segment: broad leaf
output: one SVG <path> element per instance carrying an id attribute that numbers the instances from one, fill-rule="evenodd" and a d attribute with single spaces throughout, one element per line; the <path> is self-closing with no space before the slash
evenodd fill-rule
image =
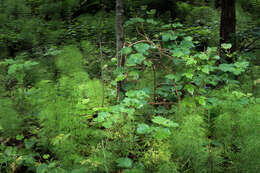
<path id="1" fill-rule="evenodd" d="M 125 65 L 130 66 L 136 66 L 138 63 L 140 66 L 145 58 L 142 54 L 143 53 L 137 53 L 135 54 L 131 54 L 128 60 L 127 59 L 127 64 Z"/>
<path id="2" fill-rule="evenodd" d="M 221 43 L 221 47 L 226 50 L 230 49 L 232 46 L 232 44 L 223 43 L 222 45 Z"/>
<path id="3" fill-rule="evenodd" d="M 128 47 L 124 47 L 126 48 L 121 49 L 121 53 L 124 55 L 130 55 L 128 54 L 132 53 L 132 48 Z"/>
<path id="4" fill-rule="evenodd" d="M 162 41 L 164 41 L 164 42 L 176 40 L 178 37 L 174 32 L 166 32 L 162 34 Z"/>
<path id="5" fill-rule="evenodd" d="M 192 96 L 194 94 L 195 86 L 190 84 L 188 85 L 186 85 L 185 88 Z"/>
<path id="6" fill-rule="evenodd" d="M 137 134 L 147 134 L 151 132 L 151 129 L 149 125 L 142 123 L 143 124 L 139 124 L 138 123 Z"/>
<path id="7" fill-rule="evenodd" d="M 178 57 L 183 57 L 184 55 L 183 51 L 181 49 L 177 48 L 178 49 L 173 49 L 175 50 L 171 51 L 173 56 Z"/>
<path id="8" fill-rule="evenodd" d="M 161 140 L 168 138 L 171 134 L 170 130 L 167 128 L 158 127 L 156 128 L 155 129 L 155 133 L 154 131 L 153 135 L 156 139 Z"/>
<path id="9" fill-rule="evenodd" d="M 151 46 L 149 44 L 145 43 L 141 43 L 134 45 L 134 47 L 138 53 L 146 54 L 147 55 L 148 54 L 147 50 L 150 49 Z"/>
<path id="10" fill-rule="evenodd" d="M 98 117 L 93 120 L 96 122 L 100 122 L 98 123 L 103 122 L 104 122 L 106 118 L 110 117 L 112 115 L 110 113 L 106 112 L 100 112 L 99 114 L 98 112 Z"/>
<path id="11" fill-rule="evenodd" d="M 166 75 L 165 78 L 172 80 L 175 79 L 175 75 L 173 74 L 168 74 L 170 75 Z"/>
<path id="12" fill-rule="evenodd" d="M 120 158 L 116 160 L 117 164 L 118 167 L 125 168 L 131 168 L 133 163 L 133 161 L 131 159 L 127 158 Z"/>
<path id="13" fill-rule="evenodd" d="M 152 119 L 152 123 L 153 122 L 160 125 L 167 127 L 178 127 L 179 125 L 178 124 L 173 122 L 173 121 L 170 120 L 160 116 L 156 116 L 156 117 Z"/>

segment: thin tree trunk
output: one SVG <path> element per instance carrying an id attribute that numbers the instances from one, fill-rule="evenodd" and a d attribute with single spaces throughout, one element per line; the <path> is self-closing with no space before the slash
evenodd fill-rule
<path id="1" fill-rule="evenodd" d="M 102 36 L 103 24 L 102 20 L 103 16 L 103 7 L 102 0 L 100 0 L 99 4 L 102 8 L 101 14 L 99 20 L 99 31 L 98 40 L 99 44 L 100 56 L 100 63 L 101 69 L 100 67 L 101 72 L 101 76 L 102 88 L 102 96 L 101 107 L 105 106 L 104 105 L 105 91 L 104 76 L 104 62 L 102 43 Z"/>
<path id="2" fill-rule="evenodd" d="M 117 68 L 124 67 L 125 61 L 124 55 L 123 57 L 120 52 L 123 47 L 124 42 L 124 38 L 123 21 L 123 0 L 116 0 L 116 19 L 115 23 L 116 35 L 116 42 L 117 60 Z M 122 92 L 122 81 L 119 81 L 117 84 L 117 101 L 119 101 L 120 97 L 120 92 Z"/>
<path id="3" fill-rule="evenodd" d="M 235 35 L 236 31 L 236 21 L 235 4 L 235 0 L 222 0 L 221 3 L 221 10 L 222 8 L 221 15 L 220 34 L 220 45 L 223 43 L 231 43 L 232 45 L 231 52 L 235 51 L 236 47 Z"/>

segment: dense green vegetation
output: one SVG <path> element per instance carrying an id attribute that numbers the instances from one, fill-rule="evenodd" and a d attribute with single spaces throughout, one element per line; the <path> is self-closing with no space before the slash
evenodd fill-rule
<path id="1" fill-rule="evenodd" d="M 54 0 L 0 0 L 0 7 L 0 173 L 154 173 L 260 173 L 260 17 L 260 2 L 256 0 L 145 0 Z M 226 5 L 233 2 L 233 7 Z"/>

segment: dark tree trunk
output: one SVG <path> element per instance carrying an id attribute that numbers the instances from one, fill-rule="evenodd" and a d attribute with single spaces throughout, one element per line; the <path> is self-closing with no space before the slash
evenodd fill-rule
<path id="1" fill-rule="evenodd" d="M 172 20 L 176 19 L 177 13 L 176 14 L 177 5 L 176 1 L 171 1 L 173 2 L 169 4 L 171 5 L 170 11 L 171 17 Z"/>
<path id="2" fill-rule="evenodd" d="M 236 32 L 236 21 L 235 4 L 235 0 L 222 0 L 221 3 L 221 10 L 222 8 L 221 15 L 220 34 L 220 45 L 223 43 L 231 43 L 232 45 L 231 52 L 233 52 L 236 48 L 235 34 Z"/>
<path id="3" fill-rule="evenodd" d="M 215 0 L 214 2 L 214 6 L 216 9 L 220 7 L 221 5 L 221 0 Z"/>
<path id="4" fill-rule="evenodd" d="M 156 9 L 156 15 L 158 18 L 161 14 L 165 14 L 164 13 L 169 11 L 170 13 L 171 20 L 173 20 L 175 19 L 177 15 L 176 11 L 177 7 L 177 1 L 175 0 L 151 0 L 147 1 L 141 1 L 140 5 L 147 5 L 149 10 L 152 9 Z M 168 21 L 168 19 L 167 19 L 164 21 Z"/>
<path id="5" fill-rule="evenodd" d="M 123 57 L 120 52 L 123 47 L 124 42 L 124 38 L 123 21 L 123 11 L 124 13 L 123 6 L 123 0 L 116 0 L 116 18 L 115 25 L 116 33 L 116 42 L 117 60 L 117 68 L 124 67 L 125 61 L 124 55 Z M 119 102 L 120 96 L 120 92 L 122 92 L 123 91 L 122 86 L 122 81 L 119 81 L 117 84 L 117 99 Z"/>

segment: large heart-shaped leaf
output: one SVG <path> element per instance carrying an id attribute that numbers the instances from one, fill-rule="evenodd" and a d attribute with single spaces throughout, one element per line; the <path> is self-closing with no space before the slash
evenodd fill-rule
<path id="1" fill-rule="evenodd" d="M 153 122 L 160 125 L 167 127 L 176 127 L 180 126 L 176 123 L 170 120 L 160 116 L 158 116 L 154 118 L 153 117 L 152 122 Z"/>

